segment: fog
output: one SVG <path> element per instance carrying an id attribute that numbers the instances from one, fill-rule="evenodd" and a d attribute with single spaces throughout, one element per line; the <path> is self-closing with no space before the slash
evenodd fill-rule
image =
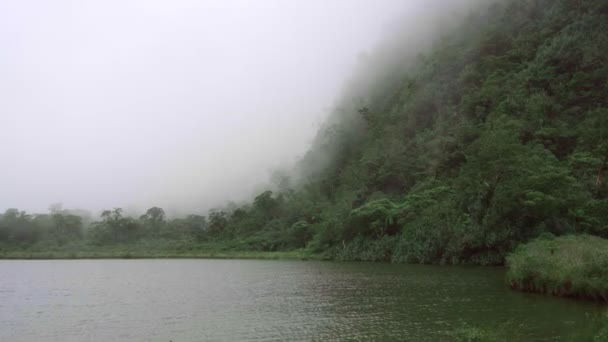
<path id="1" fill-rule="evenodd" d="M 411 38 L 423 33 L 418 31 L 431 14 L 459 9 L 468 1 L 317 0 L 297 1 L 269 0 L 260 1 L 134 0 L 80 1 L 0 0 L 0 140 L 0 209 L 14 207 L 30 211 L 45 211 L 52 202 L 95 211 L 116 206 L 140 211 L 154 205 L 167 208 L 169 212 L 201 212 L 230 200 L 237 201 L 248 198 L 259 185 L 267 182 L 272 170 L 294 164 L 308 149 L 319 127 L 329 115 L 354 71 L 394 27 L 405 27 Z"/>

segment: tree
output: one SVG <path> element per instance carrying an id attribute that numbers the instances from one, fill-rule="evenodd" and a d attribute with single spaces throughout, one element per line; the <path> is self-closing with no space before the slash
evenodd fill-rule
<path id="1" fill-rule="evenodd" d="M 273 198 L 273 191 L 266 191 L 254 198 L 254 204 L 253 202 L 254 209 L 259 210 L 266 218 L 270 218 L 276 214 L 276 210 L 278 206 L 278 204 L 275 198 Z"/>
<path id="2" fill-rule="evenodd" d="M 127 217 L 123 217 L 121 208 L 115 208 L 112 210 L 106 210 L 101 213 L 101 221 L 93 223 L 92 236 L 93 240 L 99 244 L 108 243 L 117 243 L 132 242 L 141 237 L 141 226 L 134 219 Z"/>
<path id="3" fill-rule="evenodd" d="M 208 228 L 209 226 L 209 231 L 213 233 L 219 233 L 223 232 L 228 224 L 227 213 L 223 211 L 211 211 L 209 215 L 209 221 Z"/>
<path id="4" fill-rule="evenodd" d="M 32 221 L 32 215 L 14 208 L 10 208 L 5 211 L 1 218 L 0 225 L 0 236 L 3 236 L 5 240 L 20 243 L 33 243 L 39 239 L 39 233 L 36 229 Z"/>
<path id="5" fill-rule="evenodd" d="M 56 213 L 52 215 L 53 226 L 51 232 L 52 237 L 57 243 L 61 245 L 71 240 L 77 240 L 82 239 L 83 235 L 82 226 L 82 218 L 78 216 L 74 215 L 65 215 L 60 213 Z"/>
<path id="6" fill-rule="evenodd" d="M 140 221 L 142 222 L 144 229 L 146 229 L 152 237 L 158 237 L 166 226 L 166 218 L 165 213 L 163 209 L 158 207 L 153 207 L 148 209 L 145 214 L 140 217 Z"/>

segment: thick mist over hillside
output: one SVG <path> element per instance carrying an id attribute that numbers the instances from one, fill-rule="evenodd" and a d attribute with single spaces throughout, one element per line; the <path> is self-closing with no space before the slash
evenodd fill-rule
<path id="1" fill-rule="evenodd" d="M 229 201 L 248 199 L 260 184 L 266 184 L 273 169 L 288 168 L 305 155 L 314 140 L 318 151 L 323 128 L 364 106 L 371 90 L 430 46 L 454 18 L 462 18 L 472 6 L 482 1 L 365 1 L 361 0 L 309 1 L 150 1 L 38 1 L 0 2 L 0 42 L 4 48 L 0 58 L 0 154 L 3 160 L 0 176 L 0 211 L 14 206 L 27 211 L 45 211 L 51 202 L 96 211 L 117 206 L 138 212 L 154 205 L 167 208 L 169 213 L 200 212 Z M 330 155 L 312 158 L 304 157 L 310 169 L 319 168 Z"/>

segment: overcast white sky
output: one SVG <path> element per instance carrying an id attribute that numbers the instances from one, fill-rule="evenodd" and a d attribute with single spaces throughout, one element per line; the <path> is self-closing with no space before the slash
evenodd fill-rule
<path id="1" fill-rule="evenodd" d="M 0 204 L 0 210 L 15 207 L 30 211 L 44 211 L 54 202 L 95 211 L 118 206 L 145 209 L 153 205 L 186 210 L 204 210 L 213 205 L 250 195 L 254 186 L 265 180 L 275 166 L 290 163 L 305 151 L 322 119 L 326 116 L 361 52 L 370 50 L 377 44 L 387 26 L 406 10 L 413 10 L 413 0 L 260 0 L 256 1 L 148 0 L 0 0 Z"/>

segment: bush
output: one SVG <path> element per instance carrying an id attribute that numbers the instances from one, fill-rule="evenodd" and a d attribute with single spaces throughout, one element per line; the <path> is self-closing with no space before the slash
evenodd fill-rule
<path id="1" fill-rule="evenodd" d="M 374 262 L 390 262 L 397 242 L 397 237 L 385 236 L 379 239 L 366 238 L 362 236 L 358 236 L 347 244 L 337 247 L 335 258 L 339 260 L 369 261 Z"/>
<path id="2" fill-rule="evenodd" d="M 513 253 L 507 257 L 507 264 L 508 268 L 507 281 L 512 288 L 524 291 L 537 292 L 561 296 L 585 298 L 604 301 L 608 301 L 608 240 L 593 236 L 585 235 L 572 235 L 553 238 L 540 238 L 521 246 Z"/>

